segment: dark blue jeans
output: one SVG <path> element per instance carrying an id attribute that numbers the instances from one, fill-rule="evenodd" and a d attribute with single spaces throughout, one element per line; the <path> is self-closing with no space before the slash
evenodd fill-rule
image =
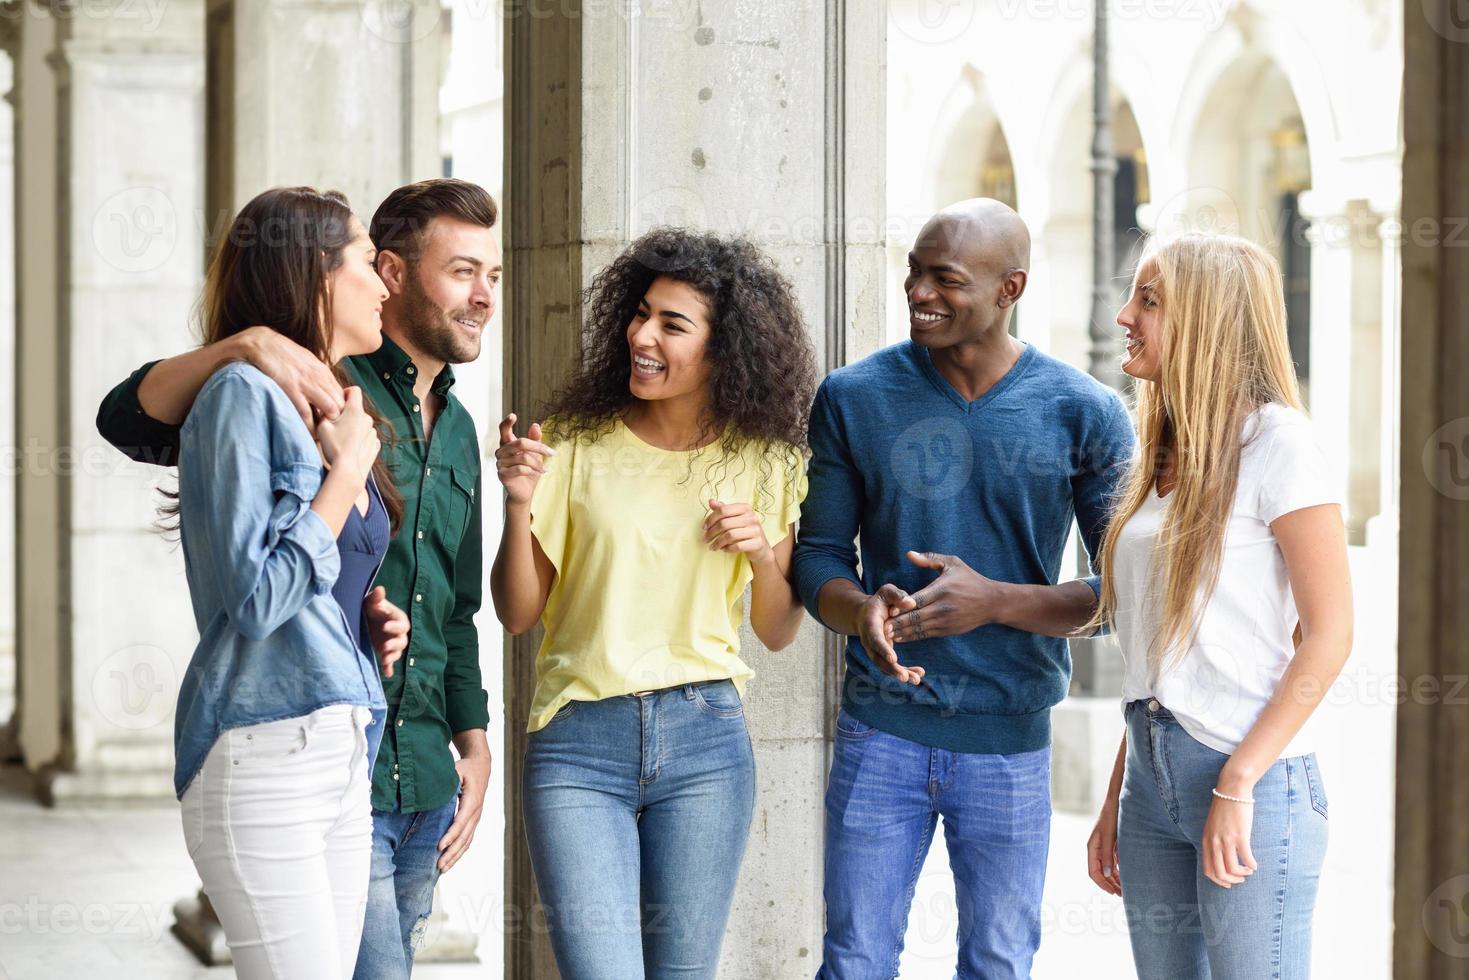
<path id="1" fill-rule="evenodd" d="M 423 934 L 423 926 L 431 912 L 433 895 L 440 874 L 437 867 L 438 843 L 453 821 L 458 805 L 458 795 L 437 809 L 412 813 L 372 810 L 373 830 L 371 867 L 367 906 L 354 980 L 405 980 L 410 976 L 415 952 Z"/>
<path id="2" fill-rule="evenodd" d="M 657 980 L 715 978 L 722 941 L 753 814 L 755 779 L 753 754 L 738 693 L 730 681 L 721 681 L 566 705 L 543 729 L 530 734 L 523 774 L 526 833 L 546 923 L 561 975 L 570 980 Z"/>
<path id="3" fill-rule="evenodd" d="M 885 980 L 896 976 L 915 887 L 940 815 L 956 888 L 958 923 L 958 979 L 963 980 L 1016 980 L 1027 978 L 1040 938 L 1041 903 L 1048 854 L 1050 817 L 1050 748 L 1009 755 L 965 754 L 929 747 L 877 730 L 842 711 L 838 715 L 833 760 L 826 799 L 825 899 L 826 931 L 819 980 Z"/>

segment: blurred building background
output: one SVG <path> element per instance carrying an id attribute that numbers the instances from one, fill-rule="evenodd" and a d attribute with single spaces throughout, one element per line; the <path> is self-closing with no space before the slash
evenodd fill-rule
<path id="1" fill-rule="evenodd" d="M 574 349 L 579 289 L 627 240 L 656 223 L 684 223 L 749 234 L 778 257 L 798 286 L 823 363 L 830 369 L 905 336 L 903 258 L 923 220 L 947 202 L 982 194 L 1012 203 L 1033 231 L 1033 266 L 1015 328 L 1021 338 L 1081 368 L 1118 354 L 1115 338 L 1091 331 L 1093 6 L 1090 0 L 729 0 L 3 0 L 0 20 L 0 375 L 15 382 L 0 414 L 0 748 L 8 765 L 0 779 L 0 976 L 214 976 L 169 931 L 197 889 L 170 794 L 173 697 L 195 640 L 179 550 L 150 528 L 165 473 L 130 463 L 99 440 L 92 419 L 102 395 L 137 365 L 194 344 L 190 315 L 210 242 L 244 201 L 271 184 L 338 186 L 365 217 L 394 185 L 443 173 L 483 183 L 505 205 L 506 293 L 481 360 L 460 370 L 456 389 L 487 439 L 504 411 L 527 411 L 564 370 Z M 1273 249 L 1285 271 L 1292 346 L 1315 420 L 1342 469 L 1358 612 L 1355 655 L 1320 719 L 1334 835 L 1317 922 L 1317 976 L 1408 977 L 1416 956 L 1469 956 L 1469 938 L 1441 941 L 1430 920 L 1438 882 L 1393 862 L 1407 853 L 1446 873 L 1456 866 L 1417 835 L 1458 804 L 1447 779 L 1394 781 L 1395 739 L 1408 730 L 1416 747 L 1469 732 L 1412 713 L 1440 702 L 1408 696 L 1418 651 L 1450 647 L 1453 593 L 1417 602 L 1400 663 L 1399 582 L 1400 553 L 1427 555 L 1411 581 L 1442 575 L 1461 524 L 1432 523 L 1454 495 L 1415 449 L 1453 414 L 1399 412 L 1412 399 L 1461 390 L 1427 380 L 1403 390 L 1405 344 L 1453 346 L 1424 324 L 1452 319 L 1450 300 L 1405 320 L 1404 254 L 1452 245 L 1452 217 L 1424 227 L 1403 205 L 1406 118 L 1435 135 L 1463 109 L 1451 64 L 1469 32 L 1418 0 L 1112 0 L 1109 45 L 1117 305 L 1144 235 L 1188 229 L 1237 231 Z M 761 773 L 759 812 L 725 952 L 726 976 L 781 980 L 813 974 L 820 956 L 820 801 L 839 672 L 839 646 L 809 623 L 795 649 L 774 658 L 746 636 L 757 672 L 748 710 Z M 474 849 L 443 881 L 422 976 L 553 976 L 535 914 L 514 793 L 534 637 L 507 644 L 489 611 L 479 617 L 497 770 Z M 1039 976 L 1132 977 L 1121 907 L 1086 881 L 1083 850 L 1121 729 L 1115 653 L 1078 644 L 1076 684 L 1056 718 L 1056 817 Z M 951 976 L 957 919 L 944 851 L 937 842 L 918 884 L 902 976 Z M 486 510 L 487 560 L 500 529 L 495 509 Z M 1395 806 L 1428 822 L 1394 828 Z"/>

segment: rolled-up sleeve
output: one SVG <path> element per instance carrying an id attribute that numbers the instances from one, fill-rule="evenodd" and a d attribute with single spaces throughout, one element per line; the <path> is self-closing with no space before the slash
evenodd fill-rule
<path id="1" fill-rule="evenodd" d="M 304 486 L 320 485 L 319 469 L 309 485 L 273 461 L 272 442 L 282 421 L 262 386 L 233 372 L 215 376 L 201 393 L 183 427 L 180 466 L 181 517 L 185 534 L 203 536 L 212 561 L 223 605 L 233 625 L 248 639 L 260 641 L 296 615 L 312 597 L 330 592 L 340 571 L 340 557 L 334 534 L 302 495 Z"/>
<path id="2" fill-rule="evenodd" d="M 482 586 L 482 473 L 477 473 L 468 522 L 455 559 L 454 576 L 454 606 L 444 630 L 447 649 L 444 674 L 446 719 L 451 733 L 488 727 L 488 693 L 483 688 L 479 659 L 478 633 L 473 618 L 481 606 Z"/>
<path id="3" fill-rule="evenodd" d="M 828 380 L 819 388 L 811 414 L 809 441 L 812 453 L 809 467 L 807 493 L 800 510 L 801 516 L 793 560 L 797 592 L 808 611 L 820 623 L 819 592 L 826 583 L 837 578 L 847 579 L 861 588 L 856 541 L 864 506 L 863 480 L 854 462 L 831 404 Z"/>

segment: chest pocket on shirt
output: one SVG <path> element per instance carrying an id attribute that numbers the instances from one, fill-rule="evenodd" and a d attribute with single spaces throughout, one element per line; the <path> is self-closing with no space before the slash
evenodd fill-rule
<path id="1" fill-rule="evenodd" d="M 445 524 L 446 544 L 451 553 L 457 553 L 470 517 L 475 490 L 475 475 L 468 466 L 458 465 L 452 467 L 450 472 L 451 484 L 447 518 Z"/>

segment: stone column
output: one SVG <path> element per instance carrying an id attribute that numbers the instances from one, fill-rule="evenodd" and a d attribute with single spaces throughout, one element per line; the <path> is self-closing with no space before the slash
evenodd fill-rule
<path id="1" fill-rule="evenodd" d="M 1384 414 L 1384 387 L 1381 368 L 1384 349 L 1384 295 L 1393 272 L 1385 263 L 1380 229 L 1384 220 L 1365 200 L 1307 190 L 1301 196 L 1302 215 L 1310 220 L 1311 268 L 1311 357 L 1309 391 L 1310 410 L 1334 458 L 1342 461 L 1348 535 L 1352 545 L 1365 544 L 1367 522 L 1383 507 L 1381 474 L 1382 448 L 1390 420 Z"/>
<path id="2" fill-rule="evenodd" d="M 208 71 L 206 208 L 211 220 L 227 222 L 252 196 L 272 186 L 303 184 L 346 192 L 356 212 L 367 218 L 389 191 L 406 182 L 438 175 L 438 51 L 446 25 L 437 2 L 382 0 L 207 0 L 206 40 Z"/>
<path id="3" fill-rule="evenodd" d="M 201 67 L 197 55 L 197 5 L 186 2 L 159 9 L 87 11 L 56 4 L 6 5 L 6 28 L 15 52 L 16 174 L 15 233 L 26 247 L 16 251 L 15 456 L 6 464 L 15 476 L 17 639 L 16 749 L 47 801 L 170 795 L 172 680 L 192 649 L 192 619 L 187 599 L 171 587 L 169 545 L 147 530 L 155 500 L 148 491 L 158 473 L 120 466 L 121 458 L 97 438 L 93 422 L 100 397 L 122 372 L 142 359 L 136 349 L 163 320 L 183 322 L 197 279 L 197 253 L 176 252 L 198 207 L 189 160 L 196 161 Z M 160 131 L 144 141 L 137 134 L 153 127 Z M 154 568 L 162 579 L 136 573 Z"/>
<path id="4" fill-rule="evenodd" d="M 562 4 L 554 12 L 512 6 L 508 17 L 506 408 L 533 413 L 575 360 L 582 288 L 631 238 L 657 223 L 746 233 L 774 255 L 795 283 L 819 351 L 829 367 L 863 356 L 880 343 L 884 300 L 883 190 L 885 10 L 877 0 L 797 0 L 779 5 L 742 0 L 725 4 Z M 722 976 L 759 978 L 810 975 L 819 963 L 822 929 L 822 800 L 839 672 L 838 646 L 810 622 L 793 648 L 773 657 L 746 630 L 743 651 L 759 675 L 750 686 L 747 715 L 759 768 L 759 798 L 736 905 L 725 942 Z M 557 975 L 538 915 L 518 791 L 538 635 L 506 642 L 506 975 L 531 980 Z"/>
<path id="5" fill-rule="evenodd" d="M 16 581 L 16 651 L 17 697 L 13 722 L 14 752 L 32 773 L 62 758 L 61 570 L 60 485 L 54 474 L 32 462 L 31 446 L 42 454 L 63 442 L 55 387 L 60 368 L 59 184 L 58 89 L 50 61 L 56 43 L 57 23 L 9 2 L 3 10 L 14 56 L 14 86 L 10 98 L 16 122 L 15 235 L 29 247 L 16 254 L 15 420 L 16 568 L 28 568 Z"/>
<path id="6" fill-rule="evenodd" d="M 1469 31 L 1448 5 L 1425 5 L 1405 3 L 1405 34 L 1402 283 L 1399 672 L 1411 682 L 1439 680 L 1443 697 L 1410 697 L 1398 708 L 1393 976 L 1399 980 L 1444 980 L 1469 976 L 1469 937 L 1464 928 L 1469 906 L 1469 837 L 1462 818 L 1469 809 L 1469 715 L 1462 703 L 1462 680 L 1469 672 L 1469 446 L 1469 250 L 1464 246 L 1469 199 Z"/>
<path id="7" fill-rule="evenodd" d="M 61 447 L 36 461 L 60 490 L 63 520 L 60 553 L 62 608 L 61 641 L 68 701 L 63 712 L 64 762 L 49 773 L 45 794 L 54 802 L 172 797 L 172 719 L 178 684 L 197 638 L 178 546 L 154 528 L 160 497 L 152 488 L 174 485 L 172 474 L 128 461 L 100 438 L 93 421 L 102 396 L 141 361 L 184 345 L 189 312 L 197 295 L 202 255 L 198 217 L 201 203 L 202 4 L 194 0 L 150 12 L 119 7 L 108 17 L 82 17 L 57 7 L 58 42 L 51 57 L 60 104 L 62 271 L 58 371 L 49 382 L 61 429 Z"/>
<path id="8" fill-rule="evenodd" d="M 15 373 L 15 267 L 14 256 L 15 196 L 14 117 L 13 94 L 14 59 L 18 46 L 18 31 L 10 23 L 0 24 L 0 140 L 0 340 L 0 377 L 13 378 Z M 0 760 L 7 760 L 15 754 L 13 723 L 15 699 L 15 474 L 13 459 L 0 460 Z M 14 399 L 6 399 L 0 403 L 0 445 L 15 447 Z"/>

